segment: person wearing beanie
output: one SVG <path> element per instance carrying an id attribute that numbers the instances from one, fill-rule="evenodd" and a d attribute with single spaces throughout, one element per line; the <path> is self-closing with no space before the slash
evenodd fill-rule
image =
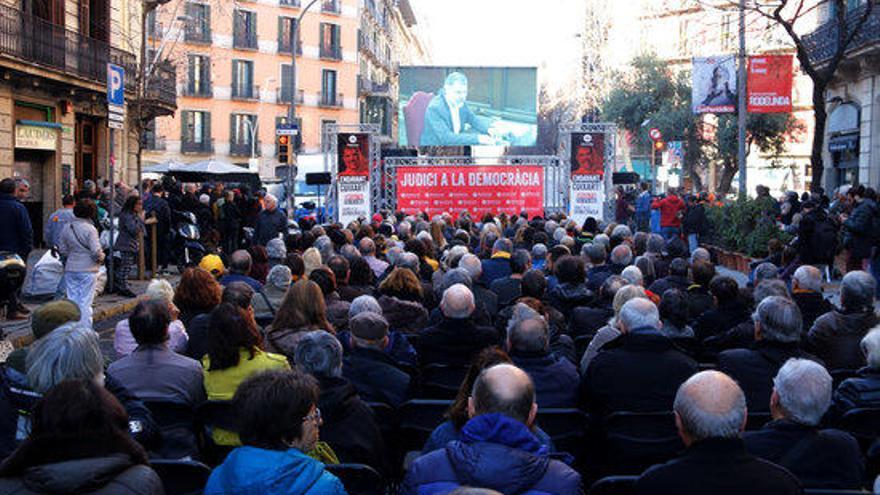
<path id="1" fill-rule="evenodd" d="M 60 299 L 43 304 L 35 309 L 32 314 L 31 329 L 35 342 L 63 324 L 74 321 L 80 321 L 81 313 L 78 307 L 73 301 L 66 299 Z M 13 351 L 6 359 L 7 366 L 21 373 L 27 373 L 25 364 L 29 347 L 23 347 Z"/>
<path id="2" fill-rule="evenodd" d="M 219 280 L 225 273 L 225 267 L 221 258 L 215 254 L 208 254 L 202 258 L 198 266 L 202 269 L 210 273 L 214 278 Z"/>
<path id="3" fill-rule="evenodd" d="M 260 291 L 256 291 L 253 296 L 251 304 L 254 312 L 254 316 L 258 323 L 264 326 L 273 320 L 278 309 L 292 282 L 292 274 L 290 269 L 285 265 L 275 265 L 269 272 L 267 278 L 267 282 Z"/>
<path id="4" fill-rule="evenodd" d="M 357 314 L 349 320 L 349 328 L 351 349 L 343 363 L 343 376 L 350 381 L 364 401 L 385 403 L 397 408 L 406 401 L 409 395 L 411 377 L 401 369 L 395 360 L 384 351 L 389 342 L 389 326 L 387 321 L 382 315 L 368 311 Z"/>

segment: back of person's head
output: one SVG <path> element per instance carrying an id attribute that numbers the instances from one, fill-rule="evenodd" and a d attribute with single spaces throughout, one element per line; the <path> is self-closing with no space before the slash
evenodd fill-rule
<path id="1" fill-rule="evenodd" d="M 73 213 L 75 217 L 83 219 L 93 219 L 97 218 L 97 207 L 94 201 L 90 199 L 83 199 L 74 204 Z"/>
<path id="2" fill-rule="evenodd" d="M 624 303 L 619 312 L 617 318 L 618 328 L 622 331 L 628 333 L 633 330 L 647 328 L 659 329 L 661 326 L 660 316 L 656 305 L 648 299 L 640 297 L 636 297 Z"/>
<path id="3" fill-rule="evenodd" d="M 711 281 L 715 277 L 716 271 L 714 266 L 711 262 L 698 260 L 693 262 L 691 270 L 694 284 L 707 288 Z"/>
<path id="4" fill-rule="evenodd" d="M 861 341 L 860 345 L 862 352 L 866 359 L 867 366 L 874 369 L 880 369 L 880 326 L 877 326 L 868 331 Z"/>
<path id="5" fill-rule="evenodd" d="M 233 304 L 224 302 L 217 306 L 210 314 L 207 341 L 207 354 L 209 361 L 208 371 L 221 370 L 234 367 L 239 364 L 241 350 L 248 351 L 249 358 L 253 358 L 262 345 L 262 339 L 253 321 L 244 310 Z"/>
<path id="6" fill-rule="evenodd" d="M 240 249 L 241 250 L 234 251 L 230 257 L 230 271 L 237 274 L 247 274 L 251 270 L 252 260 L 250 253 L 246 250 Z"/>
<path id="7" fill-rule="evenodd" d="M 288 289 L 292 280 L 292 274 L 290 268 L 284 265 L 277 265 L 271 268 L 267 276 L 267 285 L 283 291 Z"/>
<path id="8" fill-rule="evenodd" d="M 542 243 L 537 243 L 532 246 L 531 250 L 531 254 L 533 259 L 542 259 L 546 256 L 548 251 L 546 245 Z"/>
<path id="9" fill-rule="evenodd" d="M 658 308 L 661 320 L 665 323 L 667 322 L 679 329 L 684 328 L 688 322 L 688 299 L 685 293 L 677 289 L 667 289 L 662 295 L 660 304 Z"/>
<path id="10" fill-rule="evenodd" d="M 327 266 L 333 273 L 338 285 L 346 283 L 350 274 L 350 265 L 347 259 L 340 255 L 332 255 L 327 262 Z"/>
<path id="11" fill-rule="evenodd" d="M 661 235 L 657 234 L 651 234 L 647 242 L 646 249 L 647 253 L 657 254 L 661 254 L 665 246 L 665 241 Z"/>
<path id="12" fill-rule="evenodd" d="M 302 279 L 292 285 L 283 298 L 272 323 L 272 330 L 315 328 L 321 328 L 333 332 L 333 328 L 326 319 L 326 306 L 322 290 L 314 281 Z"/>
<path id="13" fill-rule="evenodd" d="M 595 244 L 589 244 L 584 246 L 586 255 L 592 265 L 600 265 L 604 263 L 606 259 L 606 251 L 603 245 L 593 243 Z"/>
<path id="14" fill-rule="evenodd" d="M 315 442 L 305 438 L 304 424 L 319 398 L 319 386 L 314 377 L 296 370 L 274 370 L 254 374 L 239 385 L 233 398 L 233 408 L 236 412 L 239 429 L 239 434 L 242 444 L 270 450 L 286 450 L 294 446 L 304 452 L 309 451 Z"/>
<path id="15" fill-rule="evenodd" d="M 822 276 L 819 269 L 810 265 L 802 265 L 796 269 L 792 277 L 793 289 L 798 289 L 803 291 L 822 292 Z"/>
<path id="16" fill-rule="evenodd" d="M 614 299 L 618 290 L 627 285 L 629 285 L 625 279 L 619 275 L 611 275 L 605 279 L 599 289 L 599 295 L 603 301 L 610 305 Z"/>
<path id="17" fill-rule="evenodd" d="M 531 427 L 537 410 L 534 385 L 529 375 L 517 367 L 510 364 L 500 364 L 483 370 L 475 381 L 471 395 L 470 408 L 472 416 L 495 413 L 502 414 Z"/>
<path id="18" fill-rule="evenodd" d="M 643 276 L 641 271 L 638 267 L 634 266 L 627 266 L 621 273 L 621 277 L 629 284 L 641 286 L 644 286 L 644 281 Z"/>
<path id="19" fill-rule="evenodd" d="M 372 269 L 366 260 L 362 257 L 358 257 L 351 260 L 350 265 L 349 285 L 356 286 L 373 286 L 375 282 L 375 275 Z"/>
<path id="20" fill-rule="evenodd" d="M 532 297 L 538 299 L 543 299 L 546 289 L 547 282 L 545 276 L 540 270 L 532 269 L 524 273 L 521 283 L 521 297 Z"/>
<path id="21" fill-rule="evenodd" d="M 323 266 L 313 270 L 309 276 L 309 280 L 317 284 L 320 288 L 325 298 L 337 290 L 337 283 L 335 275 L 329 268 Z"/>
<path id="22" fill-rule="evenodd" d="M 512 254 L 509 261 L 512 273 L 517 274 L 524 274 L 531 266 L 531 256 L 528 251 L 521 249 L 517 249 Z"/>
<path id="23" fill-rule="evenodd" d="M 15 192 L 16 186 L 15 180 L 10 178 L 7 178 L 0 180 L 0 194 L 12 194 Z"/>
<path id="24" fill-rule="evenodd" d="M 65 323 L 79 321 L 81 317 L 81 313 L 78 306 L 72 301 L 68 299 L 61 299 L 45 303 L 38 307 L 32 312 L 31 323 L 31 330 L 35 340 L 39 339 Z"/>
<path id="25" fill-rule="evenodd" d="M 438 287 L 438 294 L 442 294 L 443 291 L 456 284 L 461 284 L 473 290 L 473 283 L 468 272 L 462 268 L 449 269 L 443 276 Z"/>
<path id="26" fill-rule="evenodd" d="M 222 294 L 222 287 L 210 273 L 200 268 L 187 268 L 183 273 L 179 283 L 175 290 L 173 302 L 181 311 L 188 311 L 193 313 L 210 311 L 221 302 Z"/>
<path id="27" fill-rule="evenodd" d="M 841 283 L 840 292 L 841 305 L 847 310 L 852 311 L 873 311 L 873 304 L 876 291 L 876 281 L 873 276 L 864 271 L 851 271 L 844 276 Z"/>
<path id="28" fill-rule="evenodd" d="M 717 299 L 719 305 L 731 304 L 739 300 L 740 295 L 739 291 L 739 287 L 737 283 L 733 278 L 725 276 L 715 276 L 709 284 L 710 293 Z"/>
<path id="29" fill-rule="evenodd" d="M 691 258 L 690 259 L 692 263 L 701 262 L 711 262 L 711 255 L 707 249 L 700 247 L 696 248 L 691 254 Z"/>
<path id="30" fill-rule="evenodd" d="M 304 267 L 304 274 L 308 277 L 311 273 L 311 272 L 321 266 L 322 262 L 320 253 L 317 249 L 313 247 L 308 247 L 304 252 L 302 256 Z"/>
<path id="31" fill-rule="evenodd" d="M 756 333 L 763 339 L 774 342 L 795 344 L 800 340 L 803 323 L 801 312 L 797 304 L 790 300 L 779 296 L 770 296 L 759 302 L 753 315 L 753 319 L 756 325 Z"/>
<path id="32" fill-rule="evenodd" d="M 811 426 L 817 426 L 831 404 L 832 394 L 832 378 L 826 369 L 821 365 L 811 360 L 791 358 L 780 368 L 773 381 L 774 389 L 770 402 L 771 412 L 779 412 L 787 419 L 800 424 Z"/>
<path id="33" fill-rule="evenodd" d="M 379 286 L 379 293 L 412 302 L 420 302 L 423 296 L 422 287 L 417 275 L 410 269 L 397 267 L 393 270 Z"/>
<path id="34" fill-rule="evenodd" d="M 516 322 L 510 329 L 508 333 L 508 338 L 509 348 L 511 352 L 519 352 L 533 354 L 539 354 L 547 352 L 549 348 L 549 328 L 546 321 L 539 315 Z"/>
<path id="35" fill-rule="evenodd" d="M 756 304 L 771 296 L 779 296 L 787 299 L 791 299 L 791 295 L 786 284 L 782 280 L 776 279 L 771 280 L 766 280 L 757 285 L 752 292 L 753 299 Z"/>
<path id="36" fill-rule="evenodd" d="M 168 281 L 164 279 L 152 279 L 149 283 L 144 294 L 147 299 L 156 301 L 160 301 L 168 304 L 172 304 L 175 292 L 174 289 Z"/>
<path id="37" fill-rule="evenodd" d="M 616 316 L 619 315 L 620 311 L 625 303 L 636 298 L 647 298 L 647 296 L 644 288 L 639 286 L 629 284 L 621 287 L 615 292 L 612 302 L 612 307 Z"/>
<path id="38" fill-rule="evenodd" d="M 226 269 L 222 260 L 217 254 L 208 254 L 203 256 L 198 265 L 199 268 L 211 274 L 215 278 L 219 278 L 223 276 L 226 270 Z"/>
<path id="39" fill-rule="evenodd" d="M 755 268 L 754 275 L 754 282 L 756 285 L 765 280 L 770 280 L 778 278 L 778 267 L 774 264 L 769 262 L 765 262 L 760 264 Z"/>
<path id="40" fill-rule="evenodd" d="M 297 341 L 294 351 L 294 361 L 298 369 L 319 378 L 339 377 L 342 373 L 342 357 L 343 349 L 337 338 L 328 332 L 321 330 L 305 332 Z"/>
<path id="41" fill-rule="evenodd" d="M 388 338 L 389 325 L 386 319 L 380 314 L 372 312 L 364 312 L 352 317 L 349 321 L 349 327 L 353 344 L 360 347 L 370 347 L 380 350 L 384 350 L 387 336 Z"/>
<path id="42" fill-rule="evenodd" d="M 472 291 L 462 284 L 455 284 L 444 291 L 441 300 L 440 307 L 442 312 L 445 317 L 453 319 L 462 319 L 469 318 L 475 310 L 475 304 Z"/>
<path id="43" fill-rule="evenodd" d="M 286 246 L 283 240 L 279 238 L 273 238 L 268 241 L 265 248 L 266 250 L 266 254 L 269 260 L 282 260 L 286 258 L 287 252 Z"/>
<path id="44" fill-rule="evenodd" d="M 29 436 L 0 468 L 0 476 L 7 477 L 21 476 L 29 468 L 79 459 L 85 459 L 121 455 L 134 464 L 147 464 L 147 453 L 132 438 L 128 431 L 128 415 L 117 399 L 101 385 L 90 379 L 66 379 L 46 391 L 30 416 L 30 429 Z"/>
<path id="45" fill-rule="evenodd" d="M 167 303 L 154 300 L 146 300 L 138 303 L 132 311 L 128 319 L 129 325 L 132 335 L 139 346 L 157 345 L 162 344 L 168 340 L 168 326 L 171 322 L 171 315 Z"/>
<path id="46" fill-rule="evenodd" d="M 470 254 L 464 254 L 459 261 L 458 267 L 467 270 L 472 280 L 475 281 L 479 280 L 482 274 L 482 265 L 480 259 L 476 255 Z"/>
<path id="47" fill-rule="evenodd" d="M 371 312 L 379 315 L 383 315 L 382 309 L 375 297 L 368 295 L 362 295 L 355 298 L 351 303 L 349 307 L 349 312 L 348 314 L 350 319 L 364 312 Z"/>
<path id="48" fill-rule="evenodd" d="M 418 275 L 420 268 L 420 257 L 412 252 L 403 252 L 398 255 L 394 262 L 394 266 L 400 268 L 405 268 Z M 416 244 L 421 245 L 417 240 Z"/>
<path id="49" fill-rule="evenodd" d="M 289 252 L 288 253 L 285 259 L 284 265 L 288 267 L 291 274 L 292 280 L 299 280 L 305 275 L 305 265 L 302 257 L 299 253 Z"/>
<path id="50" fill-rule="evenodd" d="M 737 383 L 726 374 L 716 371 L 703 371 L 692 376 L 679 387 L 674 400 L 674 409 L 680 434 L 687 445 L 709 438 L 738 438 L 745 425 L 746 415 L 746 402 L 744 393 Z"/>
<path id="51" fill-rule="evenodd" d="M 675 258 L 670 262 L 669 269 L 669 274 L 672 276 L 682 277 L 686 278 L 688 275 L 688 263 L 685 259 L 679 258 Z"/>
<path id="52" fill-rule="evenodd" d="M 611 251 L 610 260 L 612 264 L 628 266 L 632 261 L 632 252 L 629 246 L 625 244 L 618 245 Z"/>
<path id="53" fill-rule="evenodd" d="M 571 284 L 583 284 L 586 274 L 584 261 L 581 257 L 575 256 L 564 256 L 554 264 L 554 271 L 559 282 Z"/>
<path id="54" fill-rule="evenodd" d="M 495 241 L 492 246 L 492 252 L 502 252 L 511 253 L 513 250 L 513 246 L 511 240 L 504 238 L 502 238 Z"/>
<path id="55" fill-rule="evenodd" d="M 65 380 L 95 380 L 102 383 L 104 362 L 97 333 L 89 326 L 78 322 L 71 322 L 60 326 L 34 343 L 27 354 L 26 367 L 28 383 L 35 392 L 43 394 L 55 385 Z"/>
<path id="56" fill-rule="evenodd" d="M 250 309 L 255 292 L 251 286 L 244 282 L 234 282 L 229 284 L 223 289 L 222 302 L 232 304 L 241 309 L 246 311 Z"/>

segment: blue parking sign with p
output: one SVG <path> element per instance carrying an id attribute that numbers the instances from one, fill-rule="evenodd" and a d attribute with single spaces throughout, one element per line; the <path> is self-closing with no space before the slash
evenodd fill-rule
<path id="1" fill-rule="evenodd" d="M 107 63 L 107 100 L 110 105 L 124 106 L 124 68 L 117 65 Z"/>

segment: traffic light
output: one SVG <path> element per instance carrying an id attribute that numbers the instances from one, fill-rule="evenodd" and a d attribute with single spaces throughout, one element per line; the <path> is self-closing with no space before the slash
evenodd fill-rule
<path id="1" fill-rule="evenodd" d="M 284 164 L 290 163 L 291 146 L 290 145 L 290 136 L 286 135 L 278 135 L 276 138 L 276 142 L 277 156 L 279 163 Z"/>
<path id="2" fill-rule="evenodd" d="M 665 142 L 661 140 L 653 141 L 653 147 L 654 159 L 656 163 L 660 163 L 662 160 L 662 153 L 665 148 Z"/>

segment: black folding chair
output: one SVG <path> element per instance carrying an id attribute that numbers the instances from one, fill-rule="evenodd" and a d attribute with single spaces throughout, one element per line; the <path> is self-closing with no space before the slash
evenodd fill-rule
<path id="1" fill-rule="evenodd" d="M 198 439 L 194 408 L 190 404 L 168 401 L 143 401 L 150 411 L 160 430 L 160 443 L 159 447 L 151 451 L 151 456 L 161 459 L 179 459 L 198 455 Z"/>
<path id="2" fill-rule="evenodd" d="M 196 413 L 196 419 L 200 429 L 200 433 L 203 437 L 202 458 L 208 465 L 215 466 L 221 463 L 234 447 L 217 445 L 212 441 L 212 431 L 216 428 L 234 432 L 239 430 L 238 420 L 231 401 L 208 401 L 198 406 Z"/>
<path id="3" fill-rule="evenodd" d="M 580 360 L 588 347 L 595 334 L 586 334 L 577 336 L 573 339 L 574 343 L 575 351 L 577 359 Z"/>
<path id="4" fill-rule="evenodd" d="M 592 484 L 588 491 L 588 495 L 630 495 L 634 493 L 634 486 L 638 476 L 608 476 L 598 480 Z"/>
<path id="5" fill-rule="evenodd" d="M 837 424 L 838 428 L 848 432 L 857 438 L 865 441 L 872 442 L 880 437 L 880 408 L 856 408 L 846 412 Z"/>
<path id="6" fill-rule="evenodd" d="M 584 413 L 578 409 L 572 408 L 550 408 L 544 409 L 538 408 L 536 423 L 543 431 L 549 435 L 557 451 L 566 452 L 577 457 L 583 442 L 586 425 Z"/>
<path id="7" fill-rule="evenodd" d="M 202 494 L 211 473 L 211 469 L 200 462 L 179 460 L 156 460 L 151 461 L 151 466 L 161 479 L 166 495 L 198 495 Z"/>
<path id="8" fill-rule="evenodd" d="M 833 388 L 836 390 L 839 385 L 846 379 L 856 377 L 858 374 L 858 370 L 852 369 L 847 369 L 841 368 L 839 369 L 834 369 L 829 371 L 829 373 L 832 377 L 833 383 Z"/>
<path id="9" fill-rule="evenodd" d="M 416 399 L 404 403 L 398 411 L 400 420 L 398 432 L 399 446 L 401 452 L 420 451 L 435 428 L 444 422 L 444 415 L 453 402 L 448 400 Z"/>
<path id="10" fill-rule="evenodd" d="M 772 420 L 771 413 L 767 412 L 749 412 L 747 417 L 746 430 L 757 430 L 762 428 L 767 423 Z"/>
<path id="11" fill-rule="evenodd" d="M 381 475 L 375 470 L 367 465 L 359 464 L 331 464 L 326 466 L 326 470 L 340 479 L 345 488 L 346 492 L 350 495 L 384 495 L 385 491 L 385 484 Z"/>
<path id="12" fill-rule="evenodd" d="M 420 398 L 433 399 L 454 399 L 467 373 L 467 367 L 459 366 L 436 364 L 431 364 L 422 368 L 421 378 L 422 382 Z"/>
<path id="13" fill-rule="evenodd" d="M 675 425 L 674 412 L 614 412 L 603 419 L 606 450 L 605 462 L 610 472 L 622 474 L 636 474 L 655 464 L 665 462 L 675 457 L 684 447 Z"/>

